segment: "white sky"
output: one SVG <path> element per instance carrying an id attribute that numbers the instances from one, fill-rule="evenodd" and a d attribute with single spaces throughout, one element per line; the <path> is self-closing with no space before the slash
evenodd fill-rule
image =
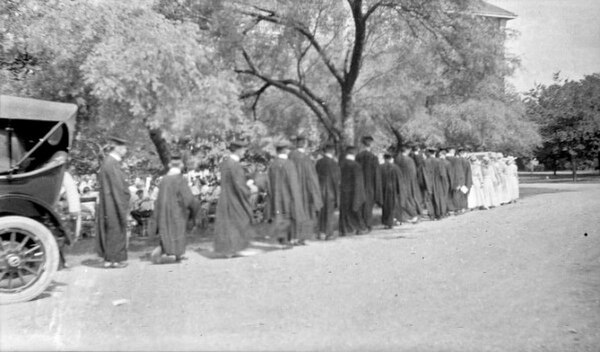
<path id="1" fill-rule="evenodd" d="M 486 0 L 490 3 L 515 13 L 520 17 L 508 22 L 508 27 L 518 30 L 521 34 L 518 38 L 507 42 L 507 50 L 521 58 L 521 67 L 510 81 L 520 93 L 535 87 L 536 83 L 548 84 L 552 82 L 552 76 L 554 72 L 561 71 L 561 77 L 578 80 L 589 74 L 600 73 L 600 0 Z"/>

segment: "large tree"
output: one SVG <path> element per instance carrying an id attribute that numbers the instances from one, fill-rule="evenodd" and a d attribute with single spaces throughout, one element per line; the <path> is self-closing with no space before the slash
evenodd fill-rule
<path id="1" fill-rule="evenodd" d="M 133 137 L 135 133 L 126 129 L 144 126 L 156 148 L 163 165 L 169 161 L 169 142 L 182 133 L 223 129 L 243 118 L 238 98 L 239 85 L 234 74 L 223 67 L 220 56 L 215 55 L 214 43 L 194 26 L 169 20 L 152 10 L 150 4 L 111 2 L 14 0 L 2 9 L 9 14 L 1 30 L 4 62 L 23 63 L 23 57 L 31 57 L 28 68 L 6 73 L 12 66 L 3 65 L 4 74 L 12 79 L 5 91 L 36 97 L 77 103 L 81 109 L 100 119 L 98 126 L 119 129 Z"/>
<path id="2" fill-rule="evenodd" d="M 553 164 L 562 159 L 569 160 L 573 173 L 573 179 L 577 181 L 577 173 L 578 165 L 584 161 L 590 161 L 597 157 L 600 150 L 600 74 L 596 73 L 588 76 L 578 81 L 566 80 L 562 81 L 557 73 L 555 77 L 555 83 L 547 86 L 539 85 L 528 93 L 526 99 L 528 115 L 540 125 L 540 131 L 543 138 L 543 144 L 538 151 L 538 156 L 544 163 L 549 161 Z"/>
<path id="3" fill-rule="evenodd" d="M 456 65 L 463 64 L 453 36 L 464 34 L 460 30 L 468 27 L 460 25 L 469 18 L 463 14 L 467 12 L 470 1 L 465 0 L 429 1 L 375 1 L 349 0 L 344 2 L 331 0 L 314 0 L 301 2 L 247 2 L 243 5 L 237 5 L 236 9 L 250 20 L 243 31 L 247 39 L 241 50 L 242 54 L 237 72 L 254 77 L 258 83 L 257 88 L 247 93 L 245 97 L 258 96 L 271 86 L 293 95 L 306 104 L 334 140 L 343 144 L 355 142 L 356 91 L 363 86 L 376 83 L 379 78 L 391 73 L 401 67 L 407 68 L 405 55 L 410 47 L 418 45 L 422 41 L 428 42 L 429 55 L 424 60 L 439 60 L 439 64 Z M 384 58 L 389 65 L 378 66 Z"/>

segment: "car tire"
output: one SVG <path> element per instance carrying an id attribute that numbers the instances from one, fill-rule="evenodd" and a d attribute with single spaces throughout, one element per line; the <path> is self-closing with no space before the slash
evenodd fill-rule
<path id="1" fill-rule="evenodd" d="M 5 216 L 0 218 L 0 304 L 8 304 L 28 301 L 34 299 L 44 292 L 52 281 L 59 265 L 59 251 L 57 243 L 51 231 L 40 222 L 26 217 L 18 216 Z M 13 281 L 17 283 L 16 288 Z"/>

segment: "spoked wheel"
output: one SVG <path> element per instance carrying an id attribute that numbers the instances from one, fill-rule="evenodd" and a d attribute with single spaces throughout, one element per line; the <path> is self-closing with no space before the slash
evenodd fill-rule
<path id="1" fill-rule="evenodd" d="M 0 217 L 0 304 L 21 302 L 31 300 L 43 292 L 48 286 L 58 268 L 59 260 L 59 252 L 57 244 L 51 231 L 42 224 L 32 219 L 20 216 Z"/>

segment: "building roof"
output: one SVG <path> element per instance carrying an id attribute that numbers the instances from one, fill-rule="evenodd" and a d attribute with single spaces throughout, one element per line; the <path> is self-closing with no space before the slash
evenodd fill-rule
<path id="1" fill-rule="evenodd" d="M 484 1 L 480 1 L 479 4 L 475 5 L 474 14 L 487 17 L 492 17 L 506 19 L 508 20 L 517 18 L 518 16 L 511 12 L 491 4 Z"/>

